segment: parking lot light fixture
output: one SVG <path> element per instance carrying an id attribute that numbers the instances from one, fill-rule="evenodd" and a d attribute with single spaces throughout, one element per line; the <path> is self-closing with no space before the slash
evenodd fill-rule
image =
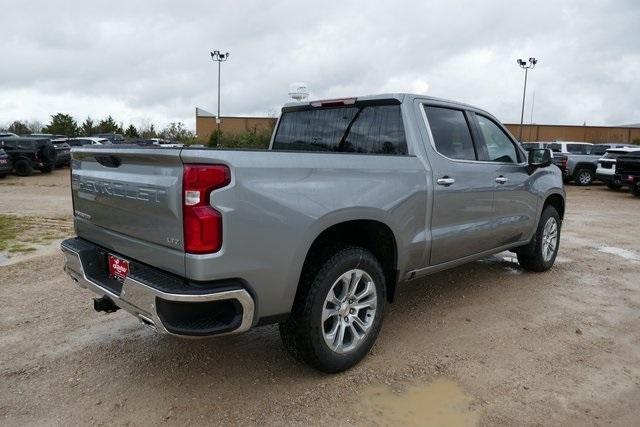
<path id="1" fill-rule="evenodd" d="M 221 63 L 227 60 L 230 54 L 227 52 L 222 53 L 216 50 L 210 53 L 212 60 L 218 63 L 218 84 L 217 115 L 216 119 L 217 127 L 217 145 L 220 146 L 220 122 L 221 124 L 220 115 L 220 84 L 221 80 L 220 76 L 221 72 Z"/>
<path id="2" fill-rule="evenodd" d="M 517 60 L 518 65 L 525 70 L 524 86 L 523 93 L 522 102 L 521 117 L 519 133 L 519 141 L 522 142 L 523 126 L 524 113 L 526 92 L 527 78 L 529 69 L 533 69 L 537 63 L 537 59 L 533 57 L 528 59 L 528 62 L 522 59 Z"/>

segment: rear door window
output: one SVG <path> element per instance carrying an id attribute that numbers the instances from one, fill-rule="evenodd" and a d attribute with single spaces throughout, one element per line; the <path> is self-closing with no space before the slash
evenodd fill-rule
<path id="1" fill-rule="evenodd" d="M 315 151 L 391 155 L 407 155 L 407 145 L 401 113 L 400 105 L 355 105 L 346 107 L 332 108 L 320 108 L 296 111 L 286 111 L 282 114 L 274 140 L 272 150 Z"/>
<path id="2" fill-rule="evenodd" d="M 463 111 L 454 109 L 424 105 L 424 108 L 432 135 L 435 148 L 439 153 L 451 159 L 462 160 L 478 160 L 473 142 L 470 129 Z"/>

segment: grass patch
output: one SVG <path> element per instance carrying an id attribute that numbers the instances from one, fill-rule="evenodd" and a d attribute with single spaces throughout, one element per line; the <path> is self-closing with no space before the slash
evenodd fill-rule
<path id="1" fill-rule="evenodd" d="M 31 252 L 36 250 L 36 248 L 22 244 L 17 243 L 19 244 L 13 244 L 9 246 L 8 245 L 7 252 L 12 253 L 22 253 Z"/>
<path id="2" fill-rule="evenodd" d="M 26 227 L 25 223 L 18 217 L 11 216 L 5 215 L 0 215 L 0 251 L 7 250 L 12 243 L 21 233 Z"/>
<path id="3" fill-rule="evenodd" d="M 72 234 L 72 225 L 70 221 L 66 219 L 61 219 L 34 217 L 22 217 L 10 215 L 0 215 L 0 252 L 7 252 L 13 254 L 31 252 L 38 249 L 32 245 L 44 245 L 54 240 L 63 238 Z"/>

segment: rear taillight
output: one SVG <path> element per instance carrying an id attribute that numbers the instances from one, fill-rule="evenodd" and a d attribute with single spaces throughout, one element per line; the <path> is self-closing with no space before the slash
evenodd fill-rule
<path id="1" fill-rule="evenodd" d="M 222 215 L 210 205 L 210 194 L 213 190 L 221 188 L 230 183 L 230 169 L 226 166 L 220 165 L 185 164 L 183 175 L 183 226 L 185 251 L 189 253 L 200 254 L 217 252 L 222 247 Z"/>

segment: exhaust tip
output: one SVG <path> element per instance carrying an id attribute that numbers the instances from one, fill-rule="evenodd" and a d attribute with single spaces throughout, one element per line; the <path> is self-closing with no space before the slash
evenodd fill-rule
<path id="1" fill-rule="evenodd" d="M 115 312 L 120 309 L 110 298 L 106 297 L 99 298 L 94 298 L 93 302 L 94 304 L 94 310 L 98 312 L 102 312 L 111 313 Z"/>

